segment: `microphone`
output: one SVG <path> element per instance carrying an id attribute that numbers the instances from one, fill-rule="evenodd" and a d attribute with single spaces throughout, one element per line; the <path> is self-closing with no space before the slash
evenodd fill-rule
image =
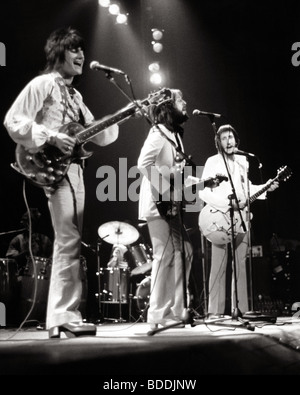
<path id="1" fill-rule="evenodd" d="M 202 111 L 201 111 L 197 109 L 193 110 L 192 114 L 196 116 L 205 116 L 219 118 L 223 115 L 215 113 L 208 112 Z"/>
<path id="2" fill-rule="evenodd" d="M 99 71 L 100 70 L 104 71 L 108 73 L 113 73 L 125 75 L 125 73 L 121 70 L 107 66 L 103 65 L 96 61 L 92 61 L 90 64 L 90 69 Z"/>
<path id="3" fill-rule="evenodd" d="M 236 148 L 234 148 L 233 153 L 238 154 L 236 155 L 241 155 L 249 157 L 256 157 L 256 155 L 254 154 L 243 151 Z"/>

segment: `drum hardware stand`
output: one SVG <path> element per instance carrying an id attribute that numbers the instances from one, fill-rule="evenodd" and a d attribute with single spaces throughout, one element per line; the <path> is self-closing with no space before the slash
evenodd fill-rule
<path id="1" fill-rule="evenodd" d="M 97 273 L 96 273 L 98 277 L 98 302 L 99 318 L 98 323 L 102 323 L 104 319 L 102 311 L 101 300 L 102 293 L 101 290 L 101 283 L 100 274 L 101 270 L 100 251 L 102 243 L 102 242 L 108 235 L 102 238 L 98 236 L 96 248 L 97 256 Z"/>
<path id="2" fill-rule="evenodd" d="M 115 322 L 125 322 L 127 321 L 123 319 L 122 314 L 122 308 L 121 291 L 121 272 L 119 266 L 120 265 L 117 265 L 118 269 L 118 285 L 117 283 L 118 289 L 119 307 L 119 319 L 115 320 Z"/>
<path id="3" fill-rule="evenodd" d="M 128 297 L 129 299 L 129 310 L 128 314 L 129 318 L 129 322 L 131 322 L 132 314 L 132 301 L 133 297 L 132 288 L 132 284 L 130 284 L 130 289 Z"/>

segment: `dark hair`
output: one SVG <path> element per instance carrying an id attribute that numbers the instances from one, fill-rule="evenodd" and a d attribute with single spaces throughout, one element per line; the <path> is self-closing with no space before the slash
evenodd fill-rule
<path id="1" fill-rule="evenodd" d="M 166 88 L 165 93 L 167 100 L 160 102 L 157 104 L 150 106 L 149 112 L 150 120 L 155 124 L 162 124 L 166 126 L 170 131 L 175 132 L 179 132 L 182 136 L 183 132 L 183 129 L 181 125 L 184 122 L 189 118 L 178 113 L 178 112 L 174 107 L 176 99 L 178 95 L 182 96 L 182 92 L 177 89 L 170 89 Z"/>
<path id="2" fill-rule="evenodd" d="M 32 224 L 35 225 L 37 224 L 41 216 L 41 214 L 38 208 L 30 208 L 29 210 Z M 29 225 L 29 214 L 27 210 L 22 216 L 20 223 L 21 226 L 28 227 Z"/>
<path id="3" fill-rule="evenodd" d="M 49 72 L 53 70 L 57 62 L 59 63 L 63 63 L 65 59 L 65 50 L 71 49 L 75 49 L 81 47 L 84 51 L 84 41 L 80 33 L 75 29 L 69 27 L 67 28 L 61 28 L 56 30 L 52 32 L 47 40 L 46 44 L 44 48 L 45 53 L 46 57 L 46 64 L 44 72 Z"/>
<path id="4" fill-rule="evenodd" d="M 229 124 L 225 124 L 227 125 L 221 125 L 218 129 L 215 138 L 215 144 L 217 149 L 219 150 L 220 138 L 221 134 L 225 132 L 232 132 L 235 138 L 236 142 L 236 147 L 238 147 L 240 143 L 240 140 L 238 134 L 234 128 Z"/>

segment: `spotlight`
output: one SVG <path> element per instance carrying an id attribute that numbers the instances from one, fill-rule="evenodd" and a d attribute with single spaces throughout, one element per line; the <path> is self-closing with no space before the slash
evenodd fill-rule
<path id="1" fill-rule="evenodd" d="M 118 4 L 111 4 L 109 7 L 109 13 L 113 15 L 118 15 L 120 12 L 120 8 Z"/>
<path id="2" fill-rule="evenodd" d="M 154 40 L 161 40 L 163 36 L 163 31 L 155 28 L 153 29 L 152 30 L 152 36 Z"/>
<path id="3" fill-rule="evenodd" d="M 119 24 L 126 24 L 127 22 L 127 15 L 123 14 L 119 14 L 118 16 L 117 14 L 116 21 Z"/>
<path id="4" fill-rule="evenodd" d="M 159 63 L 155 62 L 153 63 L 151 63 L 148 67 L 149 71 L 154 72 L 152 73 L 157 72 L 160 70 L 160 66 Z"/>
<path id="5" fill-rule="evenodd" d="M 160 73 L 153 73 L 150 77 L 150 81 L 152 84 L 156 84 L 157 85 L 161 84 L 162 80 L 162 77 Z"/>
<path id="6" fill-rule="evenodd" d="M 110 3 L 110 0 L 98 0 L 99 5 L 103 7 L 109 7 Z"/>
<path id="7" fill-rule="evenodd" d="M 163 48 L 163 45 L 161 43 L 157 42 L 152 42 L 153 47 L 153 51 L 157 53 L 158 53 L 162 52 Z"/>

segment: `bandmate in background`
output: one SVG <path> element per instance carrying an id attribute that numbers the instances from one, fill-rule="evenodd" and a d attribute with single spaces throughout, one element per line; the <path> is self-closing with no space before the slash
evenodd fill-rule
<path id="1" fill-rule="evenodd" d="M 148 113 L 153 126 L 151 128 L 141 150 L 138 160 L 138 167 L 143 176 L 141 186 L 139 202 L 139 220 L 147 221 L 153 252 L 153 257 L 151 277 L 151 291 L 149 308 L 147 314 L 147 320 L 152 330 L 160 325 L 167 326 L 179 323 L 177 327 L 184 326 L 182 317 L 184 313 L 183 270 L 183 255 L 185 262 L 187 289 L 192 260 L 192 246 L 175 205 L 166 213 L 159 212 L 156 202 L 159 195 L 164 196 L 170 201 L 170 182 L 178 167 L 183 168 L 185 162 L 177 163 L 176 147 L 183 151 L 182 138 L 184 130 L 183 125 L 188 119 L 186 103 L 183 99 L 182 92 L 176 89 L 170 89 L 171 100 L 159 105 L 155 105 Z M 184 240 L 184 256 L 182 252 L 182 236 Z"/>
<path id="2" fill-rule="evenodd" d="M 19 275 L 23 275 L 28 259 L 31 258 L 31 251 L 34 257 L 51 258 L 53 250 L 53 243 L 49 237 L 39 231 L 39 226 L 41 214 L 37 208 L 30 208 L 30 220 L 27 212 L 23 214 L 19 225 L 25 229 L 23 231 L 15 236 L 10 242 L 6 253 L 6 257 L 15 259 L 17 263 Z"/>
<path id="3" fill-rule="evenodd" d="M 49 37 L 45 46 L 46 66 L 42 74 L 32 79 L 20 93 L 6 115 L 4 123 L 11 138 L 17 143 L 29 149 L 38 150 L 46 143 L 55 146 L 66 155 L 71 153 L 75 145 L 75 138 L 60 130 L 63 125 L 74 122 L 87 126 L 93 123 L 94 117 L 84 103 L 81 95 L 73 85 L 74 77 L 81 75 L 85 59 L 84 52 L 84 42 L 80 33 L 73 28 L 63 28 L 54 31 Z M 96 335 L 96 325 L 89 323 L 83 323 L 81 314 L 78 308 L 81 300 L 82 290 L 82 282 L 80 276 L 80 258 L 85 192 L 83 173 L 84 162 L 77 158 L 71 164 L 65 177 L 56 185 L 45 189 L 54 230 L 54 244 L 51 279 L 49 290 L 46 324 L 50 338 L 60 337 L 61 330 L 68 336 Z M 118 125 L 112 125 L 89 141 L 101 146 L 105 146 L 117 140 L 119 129 Z"/>
<path id="4" fill-rule="evenodd" d="M 236 130 L 230 125 L 221 125 L 216 133 L 215 142 L 218 153 L 208 158 L 205 164 L 202 176 L 204 179 L 212 176 L 216 173 L 227 174 L 227 170 L 220 150 L 223 150 L 225 158 L 233 183 L 242 213 L 247 209 L 248 188 L 247 184 L 248 162 L 245 156 L 238 155 L 234 154 L 235 147 L 238 147 L 240 141 Z M 223 242 L 222 238 L 223 232 L 217 230 L 216 234 L 220 235 L 220 242 L 216 242 L 216 239 L 210 238 L 213 240 L 211 248 L 211 265 L 208 290 L 209 295 L 208 302 L 208 317 L 213 318 L 223 316 L 225 312 L 226 284 L 226 272 L 229 248 L 231 244 L 229 239 Z M 213 189 L 206 187 L 198 193 L 200 197 L 208 206 L 213 208 L 213 212 L 204 208 L 200 214 L 199 219 L 200 230 L 205 232 L 211 224 L 213 229 L 219 226 L 214 224 L 217 219 L 215 216 L 219 213 L 227 213 L 227 220 L 230 221 L 229 211 L 230 205 L 229 196 L 233 193 L 230 180 L 221 183 L 219 187 Z M 236 265 L 238 306 L 236 306 L 234 294 L 235 289 L 234 275 L 232 278 L 232 283 L 231 290 L 232 292 L 231 303 L 232 312 L 238 307 L 242 315 L 249 310 L 248 287 L 246 267 L 246 260 L 248 249 L 248 242 L 247 221 L 245 221 L 246 227 L 245 231 L 237 234 L 235 238 L 235 249 Z M 249 180 L 250 195 L 257 193 L 266 184 L 260 185 L 253 185 Z M 277 180 L 266 190 L 269 192 L 275 190 L 279 185 Z M 238 219 L 236 202 L 233 199 L 233 207 L 236 219 Z M 259 198 L 266 199 L 266 193 L 262 193 Z M 224 226 L 228 224 L 229 222 L 225 222 Z"/>

